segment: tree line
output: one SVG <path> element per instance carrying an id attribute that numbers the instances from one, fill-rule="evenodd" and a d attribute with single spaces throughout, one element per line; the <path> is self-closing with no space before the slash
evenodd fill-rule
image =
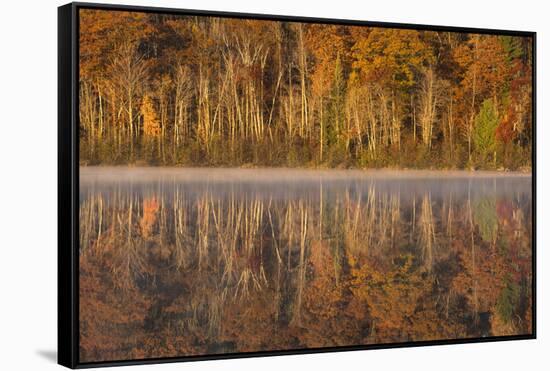
<path id="1" fill-rule="evenodd" d="M 79 86 L 80 152 L 81 164 L 123 164 L 205 166 L 357 167 L 529 169 L 531 162 L 532 128 L 532 38 L 525 37 L 356 26 L 172 15 L 96 10 L 80 10 L 80 81 Z"/>

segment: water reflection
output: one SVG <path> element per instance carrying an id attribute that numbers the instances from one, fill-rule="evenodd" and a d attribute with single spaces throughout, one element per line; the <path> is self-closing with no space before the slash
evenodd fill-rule
<path id="1" fill-rule="evenodd" d="M 431 177 L 371 177 L 351 175 L 329 179 L 312 176 L 259 181 L 240 176 L 237 169 L 235 176 L 216 179 L 151 177 L 85 177 L 81 179 L 80 210 L 80 361 L 92 361 L 367 344 L 531 333 L 531 177 L 454 177 L 442 179 Z"/>

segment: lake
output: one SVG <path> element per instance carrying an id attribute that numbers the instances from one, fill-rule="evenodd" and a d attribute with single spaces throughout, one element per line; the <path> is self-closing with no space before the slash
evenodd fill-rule
<path id="1" fill-rule="evenodd" d="M 80 361 L 93 361 L 295 349 L 526 334 L 532 333 L 532 209 L 531 176 L 517 173 L 476 172 L 244 169 L 134 168 L 82 167 L 80 171 L 80 280 Z"/>

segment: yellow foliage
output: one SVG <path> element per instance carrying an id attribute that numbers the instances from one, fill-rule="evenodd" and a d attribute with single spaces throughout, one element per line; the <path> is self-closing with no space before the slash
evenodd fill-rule
<path id="1" fill-rule="evenodd" d="M 159 136 L 161 130 L 159 121 L 154 107 L 153 102 L 149 95 L 146 95 L 143 100 L 141 107 L 141 112 L 143 119 L 143 129 L 144 135 L 149 136 Z"/>

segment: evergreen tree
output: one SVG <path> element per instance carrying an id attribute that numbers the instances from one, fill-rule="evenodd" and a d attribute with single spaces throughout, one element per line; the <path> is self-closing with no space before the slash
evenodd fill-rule
<path id="1" fill-rule="evenodd" d="M 489 155 L 493 154 L 493 161 L 496 161 L 496 145 L 495 134 L 498 123 L 498 116 L 495 108 L 492 99 L 486 99 L 482 104 L 480 111 L 475 120 L 474 137 L 474 144 L 482 162 L 486 161 Z"/>

